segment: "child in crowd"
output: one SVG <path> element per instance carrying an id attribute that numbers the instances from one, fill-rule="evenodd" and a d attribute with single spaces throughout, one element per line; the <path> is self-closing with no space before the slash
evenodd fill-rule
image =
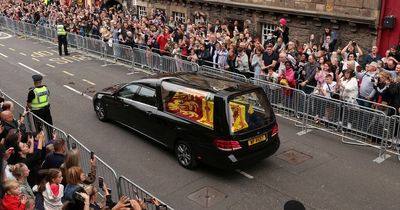
<path id="1" fill-rule="evenodd" d="M 63 197 L 64 193 L 64 187 L 61 183 L 63 178 L 61 171 L 58 169 L 49 169 L 48 176 L 48 181 L 45 185 L 45 189 L 42 194 L 44 199 L 44 208 L 47 210 L 56 210 L 61 209 L 63 205 L 61 199 Z"/>
<path id="2" fill-rule="evenodd" d="M 6 180 L 4 183 L 4 191 L 6 192 L 2 200 L 2 202 L 1 209 L 6 210 L 25 210 L 27 206 L 27 197 L 22 195 L 21 189 L 19 184 L 18 181 L 14 180 Z"/>

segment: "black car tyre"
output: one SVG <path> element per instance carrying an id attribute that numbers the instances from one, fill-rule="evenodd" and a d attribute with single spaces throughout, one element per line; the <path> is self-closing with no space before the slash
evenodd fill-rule
<path id="1" fill-rule="evenodd" d="M 107 119 L 107 115 L 105 114 L 107 114 L 104 106 L 102 102 L 98 100 L 95 103 L 95 110 L 97 118 L 102 121 L 106 121 Z"/>
<path id="2" fill-rule="evenodd" d="M 191 147 L 187 142 L 183 141 L 180 141 L 175 144 L 175 154 L 179 164 L 185 168 L 189 169 L 193 169 L 197 167 L 198 163 Z"/>

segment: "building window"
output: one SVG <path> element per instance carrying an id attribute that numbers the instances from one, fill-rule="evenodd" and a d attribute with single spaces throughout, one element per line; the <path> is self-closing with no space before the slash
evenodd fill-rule
<path id="1" fill-rule="evenodd" d="M 174 18 L 175 21 L 179 23 L 183 23 L 185 20 L 185 13 L 176 12 L 172 12 L 172 14 Z"/>
<path id="2" fill-rule="evenodd" d="M 147 7 L 139 6 L 137 7 L 138 15 L 139 20 L 140 19 L 145 16 L 147 15 L 146 8 Z"/>
<path id="3" fill-rule="evenodd" d="M 272 38 L 271 34 L 273 33 L 276 27 L 275 25 L 271 24 L 264 23 L 263 25 L 262 23 L 262 44 L 263 44 L 268 40 Z"/>

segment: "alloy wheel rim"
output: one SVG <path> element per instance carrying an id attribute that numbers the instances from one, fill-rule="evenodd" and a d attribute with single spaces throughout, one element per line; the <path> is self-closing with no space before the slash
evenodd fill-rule
<path id="1" fill-rule="evenodd" d="M 104 116 L 104 108 L 103 108 L 101 103 L 99 101 L 96 106 L 97 114 L 100 119 L 102 119 Z"/>
<path id="2" fill-rule="evenodd" d="M 189 148 L 185 145 L 183 144 L 179 144 L 177 148 L 177 153 L 178 159 L 181 164 L 185 166 L 187 166 L 189 165 L 191 161 L 191 157 Z"/>

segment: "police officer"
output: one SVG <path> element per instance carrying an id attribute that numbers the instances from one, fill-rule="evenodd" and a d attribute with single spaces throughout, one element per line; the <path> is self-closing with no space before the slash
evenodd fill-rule
<path id="1" fill-rule="evenodd" d="M 48 86 L 42 85 L 42 81 L 43 77 L 40 75 L 33 75 L 32 78 L 34 82 L 34 87 L 30 88 L 29 90 L 27 102 L 27 106 L 31 111 L 34 114 L 46 122 L 51 125 L 53 124 L 51 115 L 50 110 L 49 97 L 50 93 L 47 87 Z M 37 129 L 40 130 L 40 123 L 38 126 L 38 122 L 35 122 L 36 126 Z"/>
<path id="2" fill-rule="evenodd" d="M 67 42 L 67 34 L 66 29 L 64 25 L 63 21 L 60 17 L 57 21 L 57 27 L 56 25 L 58 39 L 58 43 L 59 55 L 62 56 L 62 45 L 64 45 L 64 53 L 65 55 L 69 55 L 67 47 L 68 43 Z"/>

